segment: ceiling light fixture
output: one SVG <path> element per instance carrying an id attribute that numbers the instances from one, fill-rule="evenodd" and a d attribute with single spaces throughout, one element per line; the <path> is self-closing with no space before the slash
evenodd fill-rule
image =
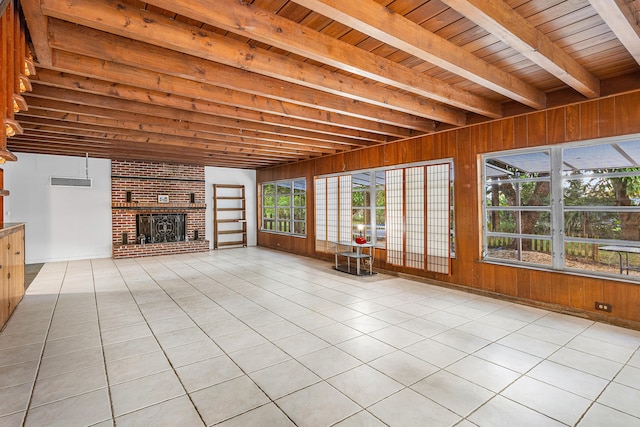
<path id="1" fill-rule="evenodd" d="M 28 110 L 28 106 L 25 100 L 21 95 L 17 94 L 13 94 L 12 96 L 13 100 L 13 107 L 14 113 L 18 113 L 20 111 L 26 111 Z"/>
<path id="2" fill-rule="evenodd" d="M 5 133 L 7 137 L 11 137 L 16 135 L 17 134 L 21 134 L 23 133 L 23 129 L 17 121 L 13 119 L 5 119 Z M 1 154 L 1 149 L 0 151 L 0 156 Z"/>
<path id="3" fill-rule="evenodd" d="M 32 87 L 31 83 L 29 79 L 26 75 L 20 73 L 19 78 L 19 85 L 20 93 L 30 92 L 33 90 Z"/>
<path id="4" fill-rule="evenodd" d="M 24 74 L 28 77 L 36 74 L 35 64 L 31 58 L 25 58 L 24 67 Z"/>
<path id="5" fill-rule="evenodd" d="M 15 161 L 18 159 L 17 158 L 14 154 L 7 150 L 4 150 L 0 149 L 0 163 L 4 163 L 7 161 Z"/>

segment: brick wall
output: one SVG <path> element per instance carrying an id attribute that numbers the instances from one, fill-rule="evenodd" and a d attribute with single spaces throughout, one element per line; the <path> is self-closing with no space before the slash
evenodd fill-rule
<path id="1" fill-rule="evenodd" d="M 113 258 L 121 258 L 208 251 L 210 242 L 205 239 L 205 211 L 206 207 L 204 167 L 172 164 L 113 160 L 112 165 L 112 236 Z M 186 213 L 186 234 L 188 241 L 139 245 L 136 236 L 136 215 L 150 213 Z M 158 203 L 158 195 L 168 196 L 169 203 Z M 131 201 L 127 201 L 127 192 L 131 192 Z M 198 230 L 198 240 L 195 240 L 195 230 Z M 128 242 L 124 244 L 123 234 Z M 193 196 L 195 203 L 190 203 Z"/>

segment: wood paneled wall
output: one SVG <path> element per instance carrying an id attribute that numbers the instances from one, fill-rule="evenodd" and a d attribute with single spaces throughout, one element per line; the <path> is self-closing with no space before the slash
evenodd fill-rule
<path id="1" fill-rule="evenodd" d="M 32 89 L 28 76 L 36 72 L 27 46 L 26 35 L 26 26 L 17 0 L 2 0 L 0 4 L 0 141 L 0 162 L 15 161 L 17 157 L 7 149 L 7 139 L 14 135 L 22 133 L 22 128 L 14 118 L 17 111 L 24 111 L 28 108 L 21 94 Z M 7 194 L 3 189 L 2 183 L 0 181 L 0 224 L 3 220 L 2 200 Z"/>
<path id="2" fill-rule="evenodd" d="M 258 232 L 258 244 L 307 256 L 327 257 L 315 252 L 313 177 L 319 175 L 346 171 L 449 158 L 454 158 L 455 183 L 456 257 L 452 264 L 452 274 L 448 276 L 386 265 L 384 253 L 377 259 L 377 267 L 410 274 L 486 292 L 608 320 L 634 327 L 640 326 L 640 285 L 621 281 L 593 278 L 566 273 L 542 271 L 481 262 L 479 155 L 489 152 L 640 133 L 640 91 L 624 94 L 470 126 L 403 141 L 361 149 L 356 151 L 279 167 L 257 170 L 257 183 L 306 176 L 308 185 L 307 210 L 307 239 Z M 595 300 L 613 304 L 613 312 L 607 315 L 595 311 Z"/>

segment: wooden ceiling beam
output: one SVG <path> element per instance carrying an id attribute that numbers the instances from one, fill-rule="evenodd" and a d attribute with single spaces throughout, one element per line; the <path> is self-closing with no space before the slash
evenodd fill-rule
<path id="1" fill-rule="evenodd" d="M 48 19 L 42 12 L 40 5 L 40 0 L 20 0 L 21 7 L 28 27 L 31 41 L 34 48 L 34 52 L 35 58 L 40 65 L 51 66 L 51 49 L 48 42 Z"/>
<path id="2" fill-rule="evenodd" d="M 121 110 L 125 104 L 133 110 L 123 110 L 145 114 L 150 114 L 155 111 L 157 106 L 168 107 L 184 111 L 184 119 L 190 120 L 191 114 L 199 113 L 230 118 L 249 120 L 258 122 L 284 125 L 288 123 L 297 128 L 303 128 L 309 122 L 303 122 L 301 118 L 292 119 L 283 113 L 281 116 L 234 107 L 221 105 L 217 103 L 204 100 L 177 96 L 167 93 L 141 89 L 133 87 L 114 85 L 104 81 L 87 78 L 71 74 L 67 79 L 63 72 L 55 82 L 48 82 L 38 77 L 33 80 L 34 86 L 40 86 L 47 85 L 69 89 L 69 95 L 74 97 L 79 104 L 84 104 L 82 93 L 100 94 L 113 99 L 104 101 L 103 106 L 118 104 L 118 101 L 133 101 L 133 104 L 125 102 L 120 107 L 110 107 Z M 382 129 L 392 132 L 401 131 L 399 127 L 336 114 L 324 113 L 316 110 L 308 109 L 308 116 L 303 120 L 314 120 L 318 124 L 350 126 L 358 130 L 373 131 Z M 81 96 L 71 94 L 77 91 Z M 309 126 L 314 130 L 312 122 Z M 58 53 L 54 52 L 54 59 Z M 315 129 L 322 128 L 318 125 Z"/>
<path id="3" fill-rule="evenodd" d="M 44 138 L 51 138 L 69 142 L 74 141 L 81 141 L 85 143 L 100 143 L 106 141 L 118 142 L 126 145 L 131 148 L 149 150 L 155 149 L 157 147 L 164 147 L 177 153 L 184 149 L 193 149 L 212 154 L 223 154 L 240 159 L 248 156 L 260 160 L 281 161 L 285 160 L 292 161 L 297 161 L 302 157 L 297 155 L 289 155 L 281 153 L 266 153 L 258 149 L 238 148 L 229 144 L 223 144 L 217 145 L 211 144 L 203 150 L 202 144 L 179 141 L 163 141 L 156 139 L 151 140 L 143 137 L 128 135 L 121 135 L 98 132 L 83 131 L 75 130 L 72 132 L 66 132 L 62 129 L 54 127 L 38 126 L 29 125 L 25 132 L 24 136 L 31 136 L 37 139 Z M 314 157 L 310 155 L 306 155 L 301 158 L 306 159 Z"/>
<path id="4" fill-rule="evenodd" d="M 65 119 L 84 122 L 88 123 L 102 119 L 137 124 L 142 129 L 148 124 L 195 131 L 212 132 L 216 129 L 231 134 L 242 134 L 247 132 L 256 134 L 262 134 L 275 136 L 282 135 L 313 141 L 338 142 L 367 145 L 367 143 L 376 143 L 376 141 L 347 138 L 312 132 L 306 132 L 279 126 L 263 125 L 251 122 L 244 122 L 230 119 L 218 120 L 212 116 L 195 114 L 188 118 L 172 118 L 176 110 L 165 109 L 163 116 L 155 115 L 148 115 L 90 106 L 82 106 L 72 103 L 68 103 L 63 100 L 50 100 L 42 98 L 31 98 L 29 112 L 36 111 L 43 117 L 58 119 Z"/>
<path id="5" fill-rule="evenodd" d="M 84 156 L 88 153 L 90 157 L 129 160 L 156 161 L 183 164 L 210 165 L 211 166 L 250 169 L 272 166 L 278 162 L 269 161 L 231 158 L 225 155 L 215 154 L 208 154 L 199 150 L 193 150 L 167 151 L 160 147 L 136 149 L 127 146 L 123 148 L 117 144 L 102 145 L 60 141 L 59 139 L 39 136 L 36 140 L 29 136 L 12 137 L 10 148 L 19 153 L 31 153 L 55 155 Z"/>
<path id="6" fill-rule="evenodd" d="M 335 97 L 336 105 L 331 109 L 327 106 L 323 108 L 315 108 L 310 105 L 302 105 L 245 93 L 142 69 L 66 52 L 54 50 L 53 68 L 78 75 L 87 76 L 115 83 L 114 88 L 121 85 L 160 92 L 177 96 L 215 102 L 221 105 L 303 119 L 315 118 L 324 111 L 362 120 L 374 121 L 394 126 L 412 128 L 425 132 L 435 131 L 435 123 L 404 113 L 362 103 L 347 103 L 346 100 Z"/>
<path id="7" fill-rule="evenodd" d="M 131 102 L 131 109 L 123 110 L 106 107 L 105 108 L 64 102 L 64 100 L 51 100 L 43 98 L 31 98 L 31 102 L 35 106 L 54 111 L 59 111 L 99 117 L 119 119 L 124 115 L 132 120 L 137 120 L 142 123 L 148 120 L 158 120 L 165 123 L 169 120 L 181 123 L 192 123 L 209 124 L 221 126 L 234 127 L 240 130 L 248 129 L 262 132 L 288 135 L 300 137 L 321 140 L 343 135 L 358 140 L 363 140 L 367 142 L 383 142 L 395 139 L 382 134 L 354 130 L 332 126 L 321 126 L 314 123 L 308 123 L 313 130 L 308 132 L 302 128 L 292 126 L 296 124 L 301 127 L 300 122 L 286 121 L 289 125 L 281 123 L 274 124 L 268 123 L 269 117 L 264 117 L 263 122 L 243 120 L 227 117 L 176 109 L 168 107 L 155 105 L 146 105 L 142 106 L 136 102 Z M 40 73 L 44 74 L 50 70 L 41 69 Z M 64 88 L 69 86 L 56 85 L 55 87 Z"/>
<path id="8" fill-rule="evenodd" d="M 415 71 L 398 63 L 351 45 L 340 40 L 318 32 L 297 23 L 241 1 L 213 0 L 191 0 L 187 1 L 165 0 L 152 0 L 150 3 L 202 21 L 214 26 L 279 48 L 352 73 L 449 105 L 493 118 L 502 117 L 502 111 L 499 104 L 451 85 L 439 79 L 431 77 Z M 359 2 L 351 2 L 354 6 L 367 8 Z"/>
<path id="9" fill-rule="evenodd" d="M 78 130 L 101 132 L 101 131 L 125 135 L 148 135 L 150 140 L 154 135 L 174 136 L 178 140 L 190 141 L 188 140 L 200 141 L 202 145 L 208 147 L 211 143 L 220 145 L 231 144 L 235 147 L 242 148 L 258 149 L 269 152 L 299 155 L 306 155 L 333 154 L 339 150 L 315 147 L 307 144 L 292 143 L 276 140 L 267 140 L 250 135 L 236 135 L 213 134 L 180 130 L 164 126 L 148 125 L 143 127 L 136 123 L 123 121 L 117 121 L 102 119 L 89 120 L 89 124 L 84 122 L 87 118 L 80 118 L 76 121 L 71 121 L 67 118 L 59 119 L 44 118 L 31 108 L 28 112 L 21 114 L 21 122 L 33 126 L 43 126 L 63 128 L 69 131 Z"/>
<path id="10" fill-rule="evenodd" d="M 56 132 L 65 131 L 70 135 L 81 136 L 85 134 L 108 139 L 121 140 L 136 142 L 148 142 L 181 147 L 199 147 L 203 149 L 209 149 L 229 146 L 233 151 L 252 150 L 258 150 L 269 153 L 298 156 L 333 154 L 338 150 L 328 148 L 322 149 L 315 147 L 306 147 L 302 145 L 293 146 L 282 143 L 260 143 L 248 138 L 234 137 L 201 138 L 181 136 L 173 138 L 160 133 L 146 131 L 125 129 L 118 127 L 97 127 L 86 124 L 46 119 L 24 115 L 23 123 L 33 130 L 46 129 L 52 133 L 56 127 Z"/>
<path id="11" fill-rule="evenodd" d="M 463 125 L 467 122 L 465 114 L 449 107 L 412 96 L 407 96 L 387 88 L 372 85 L 358 79 L 334 73 L 326 69 L 258 48 L 253 48 L 240 41 L 172 20 L 166 17 L 127 7 L 112 0 L 68 0 L 64 2 L 53 0 L 41 0 L 43 12 L 50 16 L 181 52 L 315 89 L 348 97 L 356 100 L 399 108 L 403 111 L 410 111 L 417 116 L 455 125 Z M 458 92 L 467 96 L 455 107 L 466 108 L 483 103 L 483 114 L 500 115 L 501 111 L 498 105 L 466 92 L 462 92 L 439 81 L 429 83 L 430 92 L 424 91 L 423 96 L 435 91 L 448 94 L 437 101 L 451 103 L 451 95 Z M 401 67 L 407 74 L 402 85 L 395 80 L 382 78 L 376 74 L 377 80 L 388 84 L 392 83 L 414 93 L 424 86 L 423 81 L 430 79 L 387 60 L 389 67 Z M 222 12 L 210 4 L 205 7 L 206 16 L 193 11 L 184 16 L 196 15 L 200 18 Z M 235 3 L 221 2 L 218 6 L 225 10 Z M 353 50 L 350 54 L 356 54 L 359 50 L 350 45 Z M 370 65 L 378 70 L 378 63 Z M 327 41 L 337 41 L 327 36 Z M 342 69 L 351 70 L 343 64 Z M 369 54 L 373 60 L 375 55 Z"/>
<path id="12" fill-rule="evenodd" d="M 41 118 L 88 124 L 94 126 L 119 127 L 132 130 L 153 131 L 164 134 L 182 136 L 203 137 L 207 135 L 242 136 L 267 141 L 287 141 L 288 135 L 279 135 L 275 132 L 262 132 L 250 129 L 242 129 L 225 127 L 214 125 L 163 119 L 150 116 L 133 115 L 134 117 L 126 113 L 120 113 L 114 110 L 106 110 L 98 109 L 99 116 L 84 114 L 73 113 L 69 110 L 83 110 L 87 107 L 80 107 L 68 103 L 64 112 L 40 108 L 35 105 L 30 105 L 28 112 L 21 113 L 20 117 L 37 117 Z M 293 144 L 308 144 L 312 145 L 314 141 L 320 141 L 330 143 L 338 142 L 344 144 L 348 144 L 352 147 L 364 145 L 345 138 L 341 140 L 331 140 L 327 138 L 303 138 L 292 136 L 297 141 Z M 111 117 L 107 116 L 109 112 L 113 113 Z M 62 107 L 58 101 L 58 108 Z"/>
<path id="13" fill-rule="evenodd" d="M 633 3 L 625 0 L 589 0 L 589 2 L 626 49 L 633 57 L 638 64 L 640 64 L 640 26 L 632 8 Z"/>
<path id="14" fill-rule="evenodd" d="M 526 19 L 520 15 L 502 0 L 441 0 L 446 4 L 468 19 L 482 27 L 494 35 L 548 72 L 588 98 L 595 98 L 600 96 L 600 81 L 595 77 Z"/>
<path id="15" fill-rule="evenodd" d="M 167 49 L 147 44 L 97 30 L 52 19 L 50 23 L 50 44 L 52 48 L 80 55 L 73 56 L 60 53 L 55 56 L 55 67 L 87 76 L 87 70 L 91 70 L 95 77 L 149 89 L 213 100 L 222 104 L 256 109 L 260 107 L 259 111 L 293 111 L 300 106 L 332 112 L 430 132 L 435 131 L 435 122 L 416 117 L 413 111 L 403 112 L 389 108 L 387 104 L 373 104 L 351 100 L 335 94 L 327 93 L 216 63 Z M 103 60 L 114 65 L 98 68 L 96 60 L 89 64 L 81 56 Z M 137 55 L 129 55 L 134 50 Z"/>
<path id="16" fill-rule="evenodd" d="M 546 97 L 544 93 L 488 63 L 469 52 L 427 30 L 403 16 L 394 13 L 389 9 L 373 0 L 346 1 L 342 0 L 294 0 L 295 2 L 332 19 L 430 63 L 476 83 L 533 108 L 540 109 L 546 107 Z M 273 29 L 273 22 L 270 28 L 263 24 L 260 28 L 266 42 L 277 43 L 281 47 L 285 46 Z M 250 13 L 246 12 L 240 17 L 236 17 L 236 21 L 248 25 L 244 17 Z M 289 50 L 297 49 L 301 46 L 294 46 L 295 41 L 290 43 Z M 304 42 L 307 50 L 313 49 L 306 38 Z M 251 21 L 251 26 L 256 21 L 255 16 Z M 251 34 L 256 33 L 255 29 L 251 27 Z M 287 33 L 286 37 L 296 37 Z M 321 46 L 313 46 L 320 51 Z M 192 0 L 188 0 L 191 8 Z"/>

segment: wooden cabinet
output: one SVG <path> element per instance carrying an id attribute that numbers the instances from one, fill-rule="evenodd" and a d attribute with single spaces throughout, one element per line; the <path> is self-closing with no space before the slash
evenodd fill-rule
<path id="1" fill-rule="evenodd" d="M 12 225 L 6 224 L 0 230 L 0 286 L 1 290 L 0 297 L 0 328 L 2 328 L 24 295 L 25 291 L 25 282 L 24 267 L 25 263 L 24 248 L 24 224 L 18 224 Z"/>
<path id="2" fill-rule="evenodd" d="M 247 246 L 246 206 L 245 195 L 245 189 L 243 185 L 220 184 L 213 184 L 213 211 L 214 233 L 214 249 L 227 246 Z"/>

